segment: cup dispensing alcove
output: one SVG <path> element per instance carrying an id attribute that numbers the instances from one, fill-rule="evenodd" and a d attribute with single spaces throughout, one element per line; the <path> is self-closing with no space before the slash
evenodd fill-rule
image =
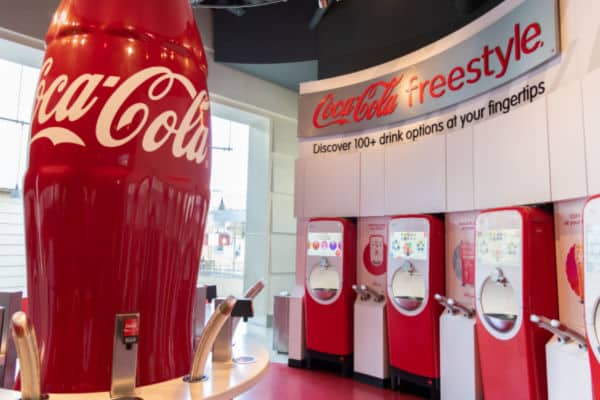
<path id="1" fill-rule="evenodd" d="M 318 264 L 313 265 L 308 278 L 308 286 L 313 297 L 316 301 L 323 302 L 333 302 L 340 291 L 341 281 L 341 274 L 337 271 L 335 267 L 330 264 L 327 257 L 321 257 Z"/>
<path id="2" fill-rule="evenodd" d="M 485 281 L 481 290 L 481 307 L 484 318 L 489 327 L 500 333 L 505 334 L 510 332 L 515 328 L 519 314 L 519 306 L 515 290 L 511 283 L 504 274 L 503 269 L 499 267 L 493 269 L 492 273 Z"/>
<path id="3" fill-rule="evenodd" d="M 426 288 L 424 276 L 409 260 L 404 260 L 401 267 L 393 274 L 391 290 L 393 301 L 397 307 L 408 312 L 413 312 L 418 309 L 423 305 L 426 293 Z"/>

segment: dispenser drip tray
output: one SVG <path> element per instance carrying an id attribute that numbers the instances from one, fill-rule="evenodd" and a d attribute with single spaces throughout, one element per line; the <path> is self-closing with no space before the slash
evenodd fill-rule
<path id="1" fill-rule="evenodd" d="M 411 296 L 395 296 L 394 299 L 397 304 L 402 308 L 406 310 L 411 311 L 416 310 L 422 303 L 424 299 L 423 297 Z"/>
<path id="2" fill-rule="evenodd" d="M 517 315 L 511 314 L 488 313 L 484 314 L 484 315 L 487 322 L 495 329 L 500 332 L 507 332 L 511 330 L 515 326 L 517 319 Z"/>
<path id="3" fill-rule="evenodd" d="M 334 298 L 337 293 L 337 289 L 315 288 L 311 289 L 312 293 L 313 291 L 314 296 L 320 300 L 326 301 L 331 299 Z"/>

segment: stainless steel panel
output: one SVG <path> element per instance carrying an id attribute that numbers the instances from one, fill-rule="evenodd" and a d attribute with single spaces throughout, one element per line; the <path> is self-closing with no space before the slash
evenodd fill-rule
<path id="1" fill-rule="evenodd" d="M 274 350 L 280 353 L 288 353 L 289 329 L 289 319 L 290 297 L 289 295 L 274 295 L 273 336 L 273 346 Z"/>
<path id="2" fill-rule="evenodd" d="M 133 313 L 129 314 L 116 314 L 114 340 L 112 374 L 110 395 L 112 399 L 135 398 L 135 392 L 136 376 L 138 347 L 137 340 L 137 336 L 134 338 L 126 336 L 126 322 L 133 319 L 137 320 L 139 325 L 139 313 Z"/>

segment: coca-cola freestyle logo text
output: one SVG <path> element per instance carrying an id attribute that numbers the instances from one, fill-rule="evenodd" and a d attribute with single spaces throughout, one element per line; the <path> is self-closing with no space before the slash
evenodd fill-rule
<path id="1" fill-rule="evenodd" d="M 80 135 L 68 127 L 69 123 L 74 123 L 92 111 L 98 113 L 95 128 L 95 137 L 99 144 L 108 148 L 120 147 L 132 141 L 139 135 L 143 135 L 141 145 L 144 151 L 153 152 L 170 143 L 172 156 L 176 158 L 184 158 L 188 161 L 200 164 L 206 159 L 208 148 L 209 99 L 206 89 L 198 92 L 190 80 L 166 67 L 156 66 L 143 69 L 123 80 L 120 76 L 84 73 L 71 80 L 65 73 L 46 81 L 55 60 L 48 58 L 44 63 L 41 70 L 41 77 L 37 90 L 35 108 L 33 114 L 33 129 L 43 128 L 32 133 L 31 144 L 43 138 L 49 139 L 55 145 L 67 143 L 85 147 L 86 143 Z M 150 104 L 159 102 L 167 97 L 175 85 L 180 85 L 189 96 L 190 102 L 187 111 L 182 115 L 178 115 L 175 111 L 167 109 L 150 121 Z M 97 94 L 99 87 L 115 88 L 107 99 L 100 99 Z M 130 98 L 143 99 L 139 92 L 141 86 L 146 84 L 148 88 L 145 94 L 147 102 L 130 102 Z M 127 125 L 126 136 L 117 134 Z"/>
<path id="2" fill-rule="evenodd" d="M 430 79 L 424 79 L 417 74 L 406 76 L 402 73 L 390 79 L 372 83 L 358 96 L 340 99 L 332 93 L 326 94 L 314 109 L 312 124 L 316 128 L 324 128 L 334 125 L 342 125 L 380 118 L 393 114 L 400 105 L 400 96 L 405 95 L 405 106 L 409 109 L 425 103 L 431 99 L 440 99 L 452 92 L 458 92 L 469 85 L 475 84 L 486 78 L 499 80 L 506 76 L 510 66 L 543 47 L 541 39 L 542 29 L 540 23 L 531 23 L 523 29 L 520 24 L 515 23 L 513 33 L 504 46 L 484 46 L 480 55 L 471 59 L 464 65 L 456 66 L 446 73 L 436 75 Z"/>

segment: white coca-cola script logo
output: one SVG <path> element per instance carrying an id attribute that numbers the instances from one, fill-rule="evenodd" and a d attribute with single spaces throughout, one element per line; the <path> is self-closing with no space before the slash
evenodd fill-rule
<path id="1" fill-rule="evenodd" d="M 143 133 L 142 148 L 147 152 L 154 152 L 171 140 L 171 152 L 175 158 L 185 157 L 189 162 L 202 163 L 207 156 L 208 146 L 208 130 L 207 123 L 209 104 L 207 91 L 203 90 L 198 93 L 190 80 L 166 67 L 150 67 L 133 74 L 117 86 L 122 78 L 118 76 L 108 76 L 101 74 L 83 74 L 70 81 L 66 74 L 59 75 L 52 82 L 47 82 L 46 78 L 53 65 L 53 58 L 48 58 L 42 66 L 40 82 L 38 86 L 33 119 L 39 126 L 56 123 L 61 125 L 45 127 L 33 134 L 31 143 L 43 138 L 49 139 L 54 145 L 68 143 L 86 147 L 83 137 L 64 126 L 69 122 L 74 122 L 80 119 L 95 107 L 101 107 L 95 127 L 96 139 L 102 146 L 112 148 L 124 145 Z M 149 122 L 150 107 L 147 103 L 139 102 L 123 107 L 127 100 L 143 83 L 150 83 L 147 93 L 149 103 L 159 101 L 167 96 L 175 84 L 181 85 L 189 94 L 191 101 L 189 108 L 181 118 L 173 110 L 166 110 Z M 99 98 L 93 94 L 100 85 L 107 88 L 117 87 L 103 104 L 98 103 Z M 116 121 L 116 132 L 135 121 L 135 125 L 125 137 L 118 137 L 111 129 Z M 62 96 L 55 102 L 54 96 Z"/>

